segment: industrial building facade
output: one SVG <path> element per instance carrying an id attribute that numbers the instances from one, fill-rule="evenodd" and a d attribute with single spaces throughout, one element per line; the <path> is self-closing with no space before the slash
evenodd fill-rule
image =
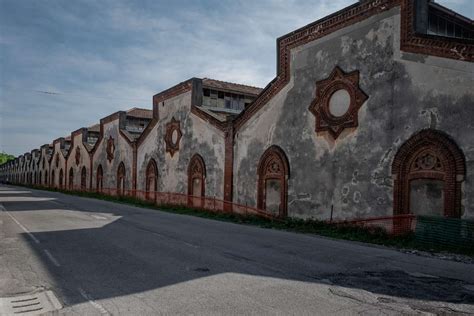
<path id="1" fill-rule="evenodd" d="M 367 0 L 362 1 L 277 39 L 277 76 L 263 89 L 209 79 L 192 78 L 154 96 L 152 109 L 134 109 L 118 112 L 100 120 L 100 124 L 74 131 L 69 137 L 56 139 L 51 145 L 44 145 L 1 166 L 1 181 L 97 192 L 112 190 L 117 194 L 136 194 L 144 191 L 147 199 L 154 199 L 158 191 L 210 197 L 236 204 L 253 206 L 274 216 L 325 219 L 331 216 L 340 219 L 362 218 L 403 214 L 431 215 L 474 219 L 474 44 L 473 21 L 428 0 Z"/>

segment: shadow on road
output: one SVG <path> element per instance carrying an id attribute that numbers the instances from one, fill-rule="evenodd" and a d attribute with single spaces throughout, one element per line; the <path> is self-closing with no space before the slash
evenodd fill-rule
<path id="1" fill-rule="evenodd" d="M 10 193 L 2 192 L 0 202 L 13 214 L 20 212 L 31 212 L 37 221 L 47 221 L 40 227 L 48 227 L 48 216 L 54 216 L 54 210 L 59 210 L 58 216 L 62 216 L 60 225 L 67 227 L 81 226 L 81 221 L 87 226 L 87 216 L 91 216 L 90 221 L 101 224 L 96 227 L 31 231 L 41 244 L 35 244 L 25 232 L 23 236 L 54 278 L 62 297 L 67 297 L 69 305 L 83 302 L 87 299 L 78 293 L 77 288 L 93 289 L 94 299 L 104 299 L 134 294 L 223 273 L 233 273 L 336 285 L 348 288 L 361 289 L 378 294 L 412 299 L 458 303 L 474 303 L 474 294 L 466 282 L 460 280 L 409 274 L 398 268 L 397 262 L 392 262 L 388 250 L 373 248 L 364 251 L 364 246 L 303 235 L 214 221 L 205 219 L 141 209 L 113 203 L 66 196 L 58 193 L 34 192 L 32 197 L 25 189 Z M 45 256 L 41 247 L 46 247 L 55 255 L 61 266 L 56 266 Z M 394 260 L 406 255 L 393 251 Z M 60 219 L 50 218 L 51 223 Z M 49 198 L 38 198 L 40 194 Z"/>

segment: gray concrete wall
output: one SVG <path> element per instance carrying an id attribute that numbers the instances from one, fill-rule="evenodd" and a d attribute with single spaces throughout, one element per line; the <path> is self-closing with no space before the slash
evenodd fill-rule
<path id="1" fill-rule="evenodd" d="M 472 63 L 400 52 L 400 19 L 399 8 L 395 8 L 300 47 L 293 49 L 291 55 L 291 79 L 287 85 L 239 130 L 236 136 L 234 166 L 234 200 L 239 203 L 257 205 L 257 168 L 260 157 L 269 146 L 278 145 L 284 150 L 289 160 L 291 173 L 288 192 L 288 215 L 294 217 L 328 219 L 333 204 L 335 218 L 347 218 L 391 215 L 393 205 L 393 183 L 391 175 L 391 165 L 395 154 L 401 145 L 419 130 L 430 127 L 444 131 L 452 137 L 464 152 L 467 162 L 467 178 L 463 184 L 463 217 L 474 217 L 474 144 L 473 67 Z M 359 125 L 357 129 L 344 132 L 335 142 L 315 133 L 315 118 L 307 109 L 315 97 L 315 82 L 326 79 L 337 65 L 345 72 L 360 71 L 360 87 L 370 97 L 359 110 Z"/>
<path id="2" fill-rule="evenodd" d="M 125 166 L 125 190 L 132 190 L 132 174 L 133 148 L 119 132 L 119 120 L 117 119 L 104 124 L 104 133 L 102 141 L 98 145 L 98 147 L 93 157 L 93 165 L 92 188 L 96 189 L 96 174 L 99 164 L 101 164 L 103 169 L 103 188 L 108 188 L 117 189 L 117 173 L 120 163 L 123 162 Z M 113 161 L 108 161 L 106 151 L 107 141 L 111 135 L 114 140 L 115 148 Z"/>
<path id="3" fill-rule="evenodd" d="M 151 132 L 138 149 L 137 165 L 138 177 L 137 190 L 145 190 L 146 169 L 151 158 L 155 159 L 158 169 L 158 192 L 174 192 L 187 194 L 188 178 L 187 174 L 189 162 L 194 154 L 200 154 L 205 161 L 207 175 L 205 183 L 206 196 L 223 198 L 224 143 L 224 136 L 222 132 L 200 118 L 191 113 L 191 104 L 192 92 L 190 91 L 164 101 L 164 105 L 159 104 L 159 121 Z M 179 146 L 179 151 L 172 156 L 166 150 L 164 138 L 166 131 L 166 125 L 173 117 L 180 122 L 181 130 L 183 134 Z"/>
<path id="4" fill-rule="evenodd" d="M 68 177 L 68 173 L 66 171 L 66 160 L 60 148 L 60 142 L 56 142 L 54 145 L 53 153 L 51 162 L 49 170 L 49 174 L 48 179 L 51 185 L 51 187 L 59 187 L 59 177 L 60 171 L 62 168 L 63 172 L 63 188 L 67 180 L 65 179 Z M 56 155 L 58 152 L 59 162 L 59 163 L 57 167 L 56 166 Z M 53 180 L 53 170 L 54 172 L 54 183 Z"/>
<path id="5" fill-rule="evenodd" d="M 80 132 L 72 137 L 71 147 L 71 151 L 68 157 L 67 162 L 68 170 L 67 183 L 69 183 L 69 171 L 72 167 L 73 170 L 74 178 L 73 182 L 75 187 L 80 188 L 81 184 L 81 172 L 83 167 L 87 168 L 86 169 L 86 187 L 89 188 L 90 182 L 90 156 L 88 151 L 85 147 L 82 141 L 83 140 L 83 136 Z M 76 164 L 76 148 L 79 148 L 80 154 L 79 164 Z"/>

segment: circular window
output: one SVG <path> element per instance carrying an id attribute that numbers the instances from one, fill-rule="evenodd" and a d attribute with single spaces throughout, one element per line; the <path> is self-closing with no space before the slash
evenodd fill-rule
<path id="1" fill-rule="evenodd" d="M 339 89 L 332 94 L 329 101 L 329 110 L 330 114 L 336 117 L 340 117 L 347 113 L 349 109 L 351 100 L 349 92 L 345 89 Z"/>
<path id="2" fill-rule="evenodd" d="M 174 129 L 171 136 L 171 141 L 173 145 L 176 145 L 178 140 L 178 130 L 176 129 Z"/>

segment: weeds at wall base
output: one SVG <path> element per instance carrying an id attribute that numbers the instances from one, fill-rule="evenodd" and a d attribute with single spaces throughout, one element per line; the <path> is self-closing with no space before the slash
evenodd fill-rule
<path id="1" fill-rule="evenodd" d="M 176 214 L 187 215 L 223 221 L 256 226 L 268 229 L 275 229 L 307 234 L 313 234 L 326 237 L 366 243 L 380 245 L 403 250 L 417 250 L 432 253 L 449 253 L 465 255 L 474 258 L 474 250 L 458 247 L 440 247 L 432 246 L 428 247 L 416 241 L 414 233 L 395 236 L 389 235 L 382 229 L 370 229 L 362 227 L 343 225 L 338 225 L 313 219 L 306 219 L 288 218 L 277 220 L 266 219 L 255 216 L 243 216 L 234 214 L 214 213 L 209 211 L 182 206 L 170 205 L 157 205 L 153 203 L 128 196 L 113 196 L 102 194 L 95 192 L 70 191 L 54 188 L 34 186 L 22 186 L 52 192 L 58 192 L 69 195 L 91 198 L 134 206 L 162 211 Z"/>

